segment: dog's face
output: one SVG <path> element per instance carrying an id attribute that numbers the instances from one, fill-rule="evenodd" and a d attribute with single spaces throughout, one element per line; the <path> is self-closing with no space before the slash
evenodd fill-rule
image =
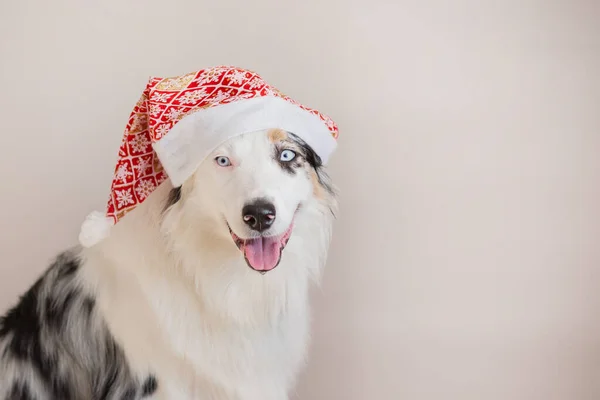
<path id="1" fill-rule="evenodd" d="M 321 160 L 310 147 L 295 135 L 276 129 L 242 135 L 228 141 L 216 149 L 201 165 L 190 183 L 186 183 L 182 189 L 183 200 L 188 202 L 186 208 L 194 207 L 204 214 L 208 211 L 215 218 L 218 230 L 230 237 L 231 242 L 239 249 L 240 255 L 252 269 L 264 273 L 277 267 L 285 253 L 285 248 L 297 225 L 311 218 L 315 229 L 320 229 L 314 210 L 320 210 L 322 217 L 326 213 L 331 213 L 335 203 L 332 190 L 322 169 Z"/>

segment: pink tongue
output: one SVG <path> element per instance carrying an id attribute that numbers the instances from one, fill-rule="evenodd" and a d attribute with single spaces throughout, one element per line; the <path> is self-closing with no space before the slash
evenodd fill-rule
<path id="1" fill-rule="evenodd" d="M 270 271 L 278 265 L 281 253 L 282 242 L 280 237 L 265 237 L 246 240 L 242 247 L 246 259 L 252 268 L 258 271 Z"/>

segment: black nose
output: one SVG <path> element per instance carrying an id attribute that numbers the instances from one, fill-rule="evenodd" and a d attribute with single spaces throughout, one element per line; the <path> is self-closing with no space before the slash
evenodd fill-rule
<path id="1" fill-rule="evenodd" d="M 245 223 L 253 230 L 261 232 L 269 228 L 275 220 L 276 212 L 274 205 L 268 201 L 262 200 L 257 200 L 244 206 L 242 210 L 242 216 Z"/>

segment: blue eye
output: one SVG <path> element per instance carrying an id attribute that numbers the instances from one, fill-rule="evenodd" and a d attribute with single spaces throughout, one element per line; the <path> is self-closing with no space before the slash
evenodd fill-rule
<path id="1" fill-rule="evenodd" d="M 215 161 L 218 165 L 222 167 L 226 167 L 231 166 L 231 162 L 229 158 L 224 156 L 219 156 L 215 158 Z"/>
<path id="2" fill-rule="evenodd" d="M 296 156 L 296 153 L 293 151 L 288 149 L 284 149 L 280 154 L 280 161 L 285 162 L 289 162 L 293 160 Z"/>

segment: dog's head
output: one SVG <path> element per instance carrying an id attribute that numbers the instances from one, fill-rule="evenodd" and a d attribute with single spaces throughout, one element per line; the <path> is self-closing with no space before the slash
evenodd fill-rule
<path id="1" fill-rule="evenodd" d="M 333 190 L 318 155 L 302 140 L 294 134 L 277 129 L 244 134 L 222 144 L 201 164 L 196 172 L 183 186 L 172 191 L 167 211 L 177 213 L 179 222 L 193 228 L 197 224 L 200 229 L 211 231 L 210 235 L 218 240 L 227 240 L 231 250 L 251 268 L 262 273 L 272 270 L 285 260 L 288 241 L 310 241 L 312 237 L 321 237 L 321 230 L 329 233 L 329 224 L 336 205 Z"/>

